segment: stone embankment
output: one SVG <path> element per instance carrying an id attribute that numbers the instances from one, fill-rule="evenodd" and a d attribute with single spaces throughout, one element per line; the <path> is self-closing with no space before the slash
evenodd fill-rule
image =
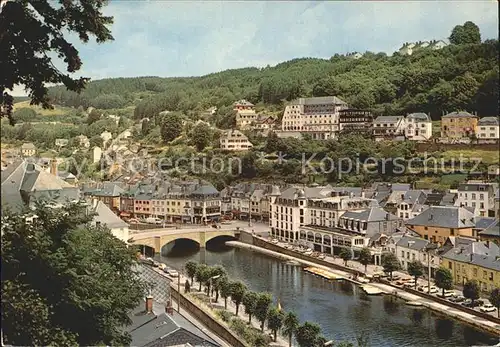
<path id="1" fill-rule="evenodd" d="M 414 294 L 389 284 L 373 282 L 369 285 L 377 288 L 383 293 L 387 295 L 393 295 L 413 304 L 418 303 L 422 306 L 437 312 L 441 314 L 445 314 L 484 331 L 500 336 L 500 324 L 496 323 L 494 317 L 487 319 L 482 315 L 470 313 L 448 305 L 438 302 L 434 298 L 424 297 L 418 293 Z M 294 261 L 306 266 L 312 266 L 323 269 L 336 274 L 343 279 L 350 281 L 360 286 L 361 283 L 353 279 L 352 270 L 348 268 L 344 271 L 338 269 L 338 264 L 332 264 L 336 267 L 330 267 L 323 265 L 324 261 L 320 261 L 316 262 L 315 259 L 307 260 L 303 259 L 301 254 L 296 257 L 290 254 L 285 254 L 280 251 L 291 253 L 291 251 L 284 249 L 282 250 L 280 246 L 271 243 L 260 238 L 254 238 L 254 241 L 258 241 L 259 246 L 236 241 L 229 241 L 225 243 L 230 246 L 251 250 L 286 261 Z"/>

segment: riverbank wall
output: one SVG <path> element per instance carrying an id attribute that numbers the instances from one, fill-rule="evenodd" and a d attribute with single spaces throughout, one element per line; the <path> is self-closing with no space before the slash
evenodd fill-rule
<path id="1" fill-rule="evenodd" d="M 387 295 L 393 295 L 408 302 L 416 299 L 422 299 L 422 306 L 441 314 L 449 316 L 479 329 L 500 337 L 500 327 L 498 318 L 484 314 L 480 312 L 471 312 L 457 304 L 452 303 L 445 300 L 439 300 L 424 293 L 416 291 L 407 291 L 387 281 L 383 281 L 380 285 L 373 283 Z M 235 247 L 243 248 L 254 251 L 288 261 L 297 261 L 303 265 L 320 267 L 340 274 L 344 279 L 359 285 L 362 284 L 350 278 L 349 274 L 360 274 L 356 270 L 347 268 L 318 259 L 311 258 L 299 253 L 288 250 L 257 237 L 253 237 L 252 244 L 235 241 L 230 241 L 225 244 Z M 485 320 L 489 321 L 488 324 L 481 323 Z M 455 309 L 450 310 L 446 307 Z"/>

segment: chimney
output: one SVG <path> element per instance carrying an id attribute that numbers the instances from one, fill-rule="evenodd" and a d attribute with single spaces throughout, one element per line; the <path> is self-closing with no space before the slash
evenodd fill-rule
<path id="1" fill-rule="evenodd" d="M 146 306 L 145 306 L 147 314 L 148 313 L 152 313 L 153 311 L 153 297 L 150 295 L 149 294 L 146 298 Z"/>
<path id="2" fill-rule="evenodd" d="M 50 173 L 55 176 L 57 176 L 57 161 L 54 157 L 52 160 L 51 158 L 50 165 Z"/>

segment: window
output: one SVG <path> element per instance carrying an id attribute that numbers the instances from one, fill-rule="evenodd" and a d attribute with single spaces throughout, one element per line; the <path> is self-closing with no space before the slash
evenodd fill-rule
<path id="1" fill-rule="evenodd" d="M 404 258 L 404 251 L 401 251 L 401 257 Z"/>
<path id="2" fill-rule="evenodd" d="M 482 200 L 484 199 L 484 194 L 482 193 L 479 194 L 479 199 Z"/>
<path id="3" fill-rule="evenodd" d="M 474 200 L 476 199 L 476 194 L 474 193 L 472 193 L 472 195 L 471 199 Z"/>
<path id="4" fill-rule="evenodd" d="M 448 261 L 448 268 L 451 269 L 452 269 L 452 262 Z"/>
<path id="5" fill-rule="evenodd" d="M 410 259 L 410 254 L 411 253 L 407 252 L 407 259 Z"/>

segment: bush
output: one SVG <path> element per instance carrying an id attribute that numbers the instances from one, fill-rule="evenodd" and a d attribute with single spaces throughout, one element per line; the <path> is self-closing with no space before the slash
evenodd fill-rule
<path id="1" fill-rule="evenodd" d="M 216 311 L 217 316 L 221 318 L 224 322 L 230 322 L 232 315 L 230 312 L 221 309 Z"/>
<path id="2" fill-rule="evenodd" d="M 242 320 L 236 317 L 231 320 L 230 329 L 251 346 L 268 346 L 272 342 L 271 338 L 267 335 L 262 333 L 257 329 L 252 327 Z"/>

